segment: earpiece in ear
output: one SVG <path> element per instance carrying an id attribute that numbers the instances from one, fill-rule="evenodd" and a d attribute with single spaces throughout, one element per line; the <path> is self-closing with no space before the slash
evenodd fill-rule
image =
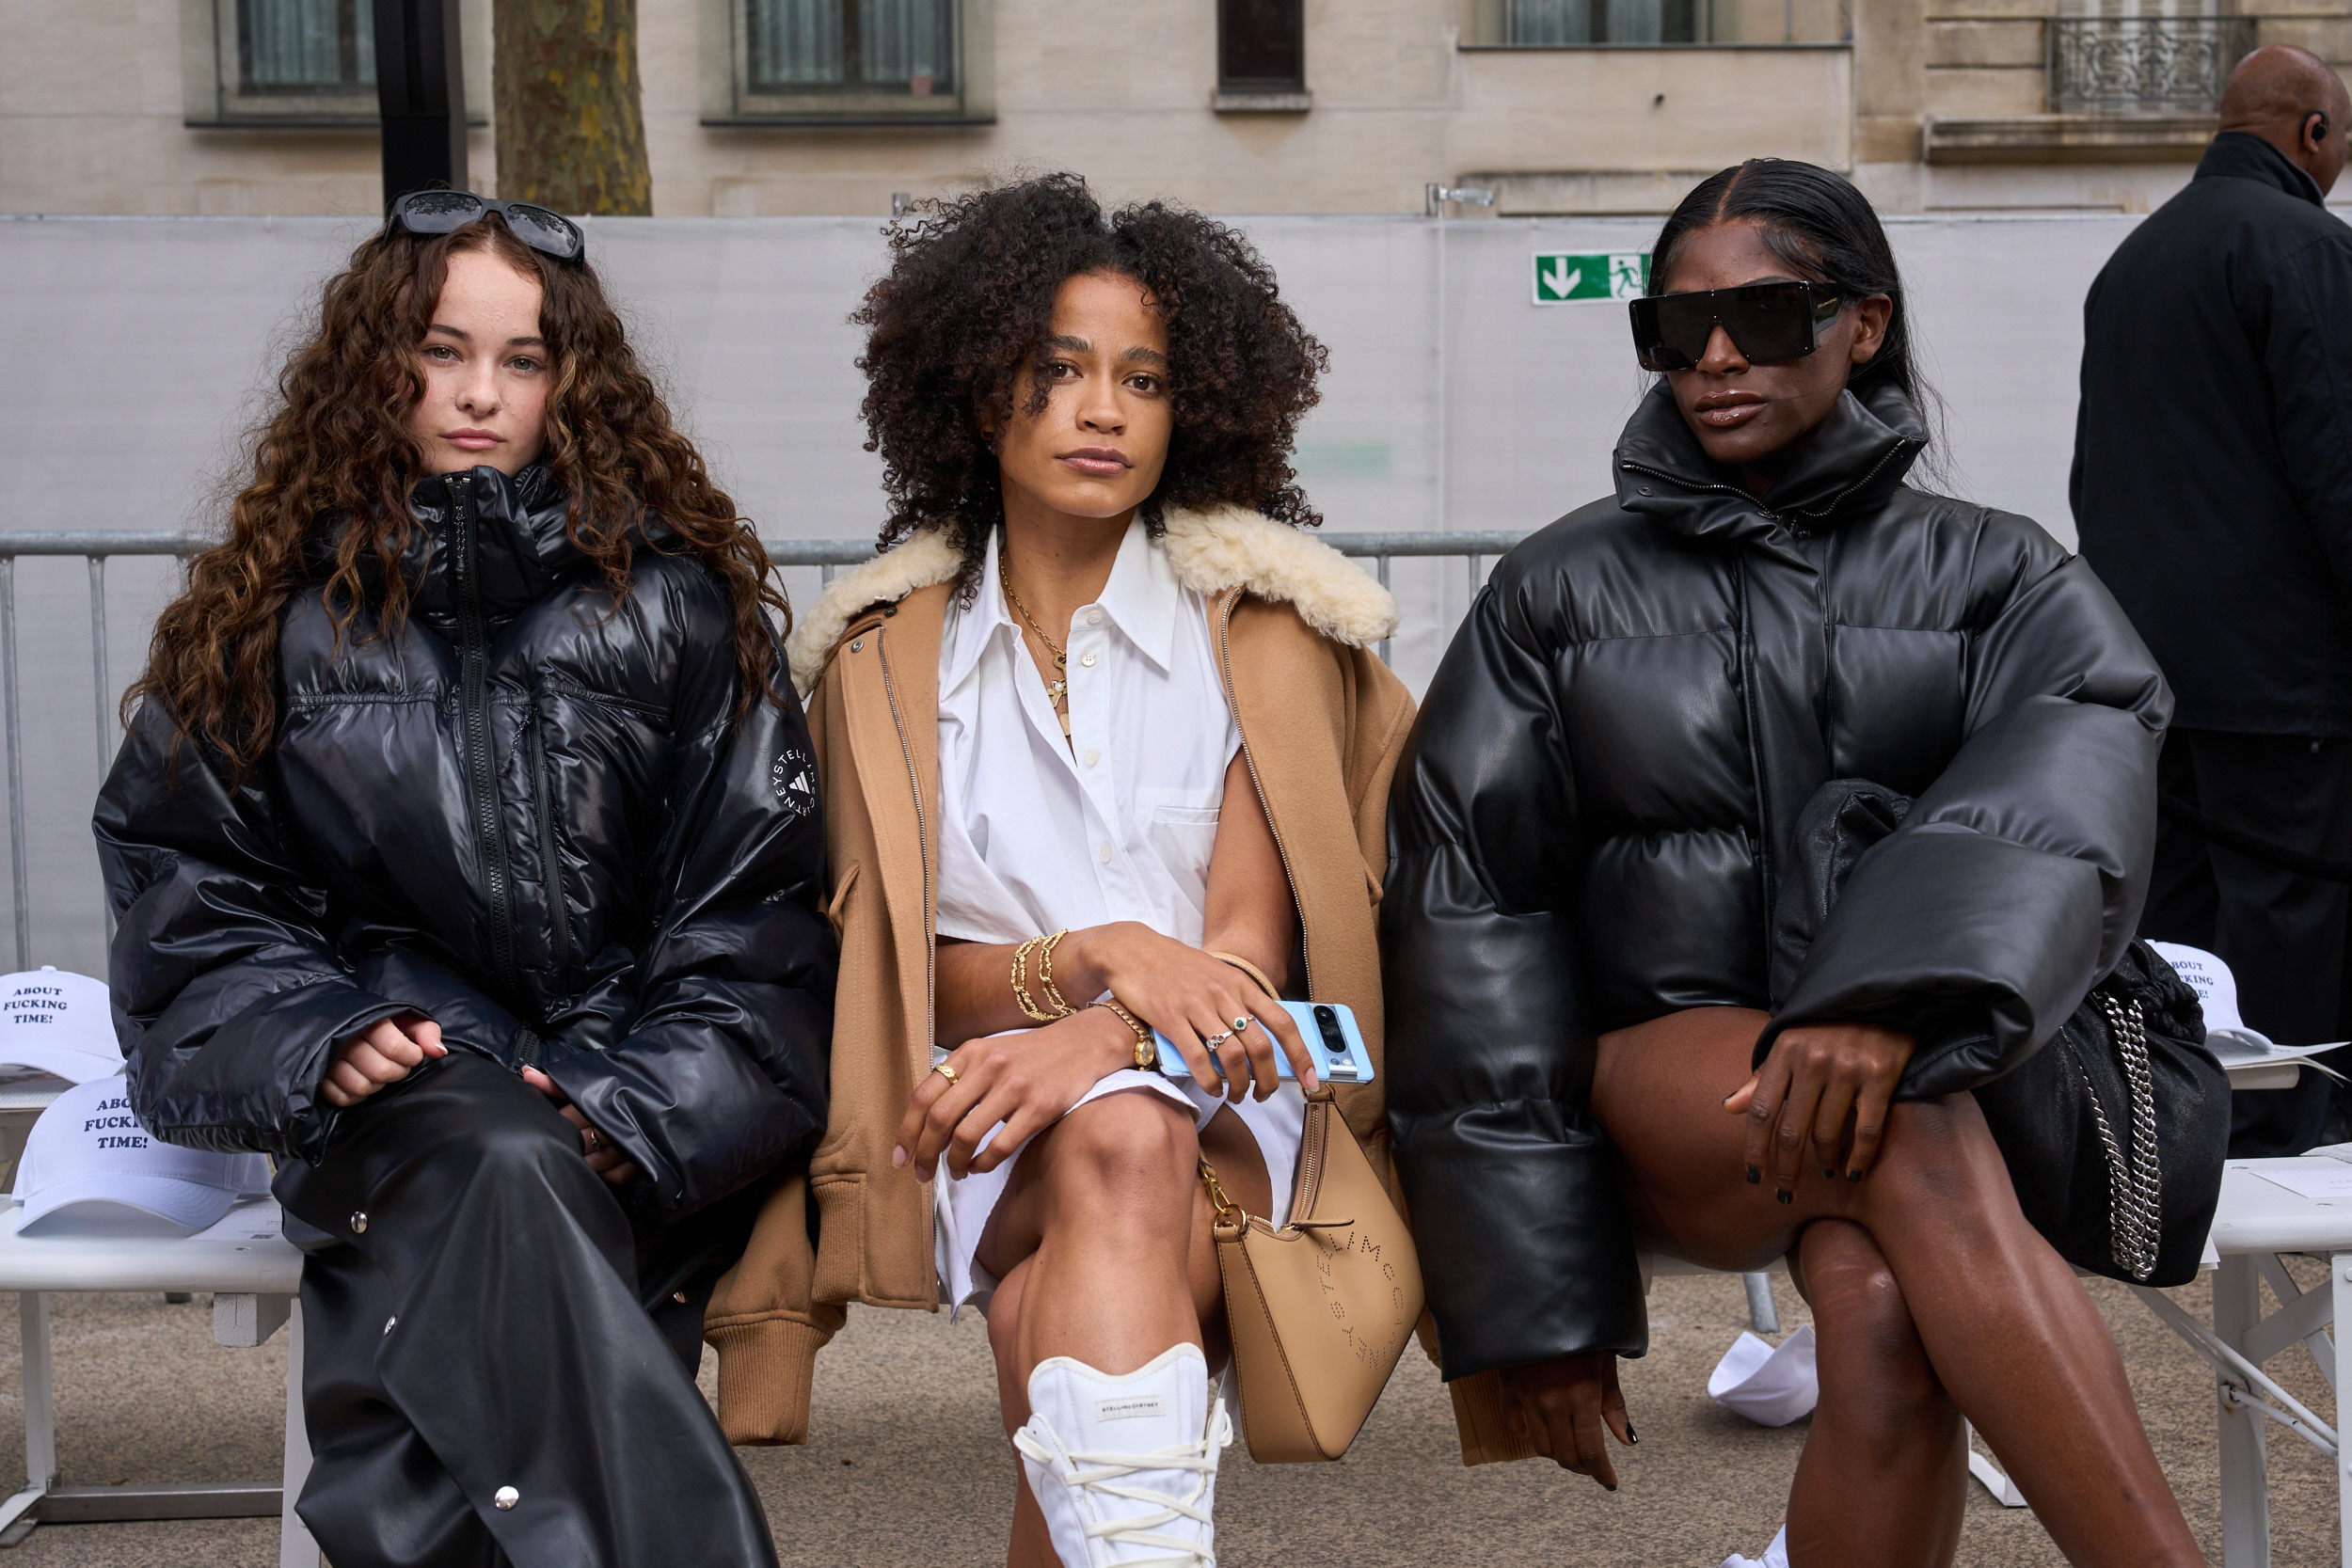
<path id="1" fill-rule="evenodd" d="M 2329 127 L 2327 113 L 2315 111 L 2312 116 L 2311 135 L 2314 141 L 2324 141 L 2328 135 Z"/>

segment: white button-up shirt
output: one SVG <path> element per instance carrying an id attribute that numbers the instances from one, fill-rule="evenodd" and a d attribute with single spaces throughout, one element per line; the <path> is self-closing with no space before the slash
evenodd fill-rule
<path id="1" fill-rule="evenodd" d="M 1069 735 L 1067 741 L 1002 589 L 996 539 L 992 536 L 978 595 L 970 607 L 951 607 L 942 637 L 938 713 L 941 824 L 938 935 L 997 943 L 1119 920 L 1135 920 L 1191 945 L 1203 940 L 1205 888 L 1227 769 L 1241 742 L 1222 685 L 1202 596 L 1184 587 L 1139 519 L 1130 525 L 1100 599 L 1076 610 L 1066 629 Z"/>

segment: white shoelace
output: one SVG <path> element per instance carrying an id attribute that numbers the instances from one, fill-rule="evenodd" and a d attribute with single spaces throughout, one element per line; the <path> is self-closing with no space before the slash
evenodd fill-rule
<path id="1" fill-rule="evenodd" d="M 1130 1560 L 1120 1568 L 1216 1568 L 1214 1554 L 1197 1543 L 1159 1533 L 1158 1528 L 1181 1517 L 1210 1527 L 1211 1512 L 1196 1505 L 1219 1464 L 1217 1450 L 1231 1443 L 1231 1419 L 1219 1401 L 1208 1433 L 1198 1443 L 1180 1444 L 1149 1455 L 1070 1450 L 1066 1454 L 1073 1467 L 1068 1481 L 1072 1486 L 1147 1505 L 1151 1512 L 1088 1525 L 1087 1535 L 1128 1546 L 1162 1549 L 1174 1555 Z M 1185 1499 L 1172 1499 L 1149 1489 L 1119 1483 L 1129 1474 L 1151 1470 L 1189 1470 L 1201 1478 Z M 1026 1456 L 1050 1468 L 1054 1454 L 1024 1428 L 1014 1433 L 1014 1445 Z"/>

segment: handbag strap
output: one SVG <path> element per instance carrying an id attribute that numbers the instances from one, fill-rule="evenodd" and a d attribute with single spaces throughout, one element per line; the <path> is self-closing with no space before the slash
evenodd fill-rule
<path id="1" fill-rule="evenodd" d="M 2132 1153 L 2127 1162 L 2087 1069 L 2079 1062 L 2109 1173 L 2111 1249 L 2116 1264 L 2135 1278 L 2145 1282 L 2156 1267 L 2162 1227 L 2160 1201 L 2161 1172 L 2157 1155 L 2153 1089 L 2142 1004 L 2138 999 L 2123 1001 L 2104 988 L 2096 993 L 2130 1098 Z"/>

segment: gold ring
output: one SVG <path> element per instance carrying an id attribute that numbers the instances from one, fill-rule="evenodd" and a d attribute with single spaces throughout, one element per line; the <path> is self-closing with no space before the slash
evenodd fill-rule
<path id="1" fill-rule="evenodd" d="M 959 1082 L 959 1074 L 955 1069 L 945 1061 L 935 1065 L 931 1071 L 945 1077 L 952 1087 Z"/>
<path id="2" fill-rule="evenodd" d="M 605 1140 L 599 1130 L 593 1127 L 583 1128 L 583 1135 L 588 1155 L 593 1156 L 601 1152 L 605 1147 Z"/>

